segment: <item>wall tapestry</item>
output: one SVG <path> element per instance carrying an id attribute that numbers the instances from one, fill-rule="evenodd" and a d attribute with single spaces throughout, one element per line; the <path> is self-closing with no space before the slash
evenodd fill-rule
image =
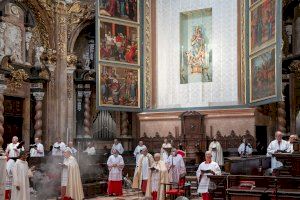
<path id="1" fill-rule="evenodd" d="M 118 67 L 109 66 L 105 65 L 100 65 L 99 78 L 98 82 L 100 83 L 100 87 L 98 92 L 100 95 L 99 101 L 101 106 L 118 107 L 123 107 L 140 108 L 140 95 L 139 91 L 140 85 L 140 73 L 138 68 Z"/>
<path id="2" fill-rule="evenodd" d="M 250 60 L 250 76 L 251 82 L 250 86 L 251 86 L 250 92 L 251 102 L 253 102 L 263 100 L 271 97 L 276 96 L 276 75 L 275 54 L 275 48 L 272 48 L 265 51 L 264 51 L 251 59 Z"/>
<path id="3" fill-rule="evenodd" d="M 196 82 L 212 82 L 212 17 L 212 9 L 210 8 L 208 9 L 203 9 L 199 10 L 180 13 L 180 48 L 181 46 L 180 55 L 180 83 L 184 84 Z"/>
<path id="4" fill-rule="evenodd" d="M 100 60 L 104 61 L 121 62 L 121 63 L 134 64 L 136 65 L 139 64 L 139 58 L 138 27 L 130 26 L 108 22 L 101 20 L 100 27 Z"/>
<path id="5" fill-rule="evenodd" d="M 256 6 L 252 8 L 251 7 L 250 16 L 250 50 L 250 54 L 260 50 L 274 42 L 275 42 L 275 32 L 276 28 L 275 25 L 276 11 L 276 0 L 262 0 L 261 3 Z"/>

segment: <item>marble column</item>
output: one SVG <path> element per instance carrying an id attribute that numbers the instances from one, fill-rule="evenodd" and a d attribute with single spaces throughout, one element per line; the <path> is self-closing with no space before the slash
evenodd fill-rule
<path id="1" fill-rule="evenodd" d="M 35 132 L 35 138 L 41 138 L 42 134 L 42 114 L 43 104 L 44 92 L 33 92 L 33 96 L 34 96 L 36 101 L 35 110 L 35 118 L 34 116 L 35 122 L 34 128 Z"/>
<path id="2" fill-rule="evenodd" d="M 278 107 L 277 111 L 278 113 L 278 130 L 284 133 L 286 133 L 286 118 L 285 103 L 284 101 L 281 101 L 277 103 Z"/>
<path id="3" fill-rule="evenodd" d="M 90 106 L 90 101 L 91 91 L 85 91 L 83 92 L 84 98 L 84 135 L 85 133 L 84 137 L 91 137 L 91 116 L 90 111 L 91 113 Z"/>
<path id="4" fill-rule="evenodd" d="M 4 104 L 3 106 L 4 98 L 4 92 L 7 87 L 5 84 L 0 84 L 0 153 L 4 152 L 3 151 L 3 150 L 2 146 L 4 142 L 3 138 L 4 132 L 4 126 L 3 128 L 4 122 L 4 115 L 3 117 L 4 111 Z"/>
<path id="5" fill-rule="evenodd" d="M 76 101 L 74 89 L 74 72 L 76 69 L 77 57 L 73 54 L 69 54 L 67 58 L 67 62 L 68 66 L 67 71 L 67 95 L 68 99 L 67 106 L 68 113 L 67 114 L 67 120 L 68 136 L 67 141 L 72 141 L 76 136 L 75 129 L 76 131 L 76 118 L 75 120 L 76 114 L 76 108 L 75 110 L 76 105 Z"/>
<path id="6" fill-rule="evenodd" d="M 294 15 L 293 30 L 294 28 L 293 35 L 293 54 L 300 54 L 300 7 L 298 6 L 294 8 Z"/>

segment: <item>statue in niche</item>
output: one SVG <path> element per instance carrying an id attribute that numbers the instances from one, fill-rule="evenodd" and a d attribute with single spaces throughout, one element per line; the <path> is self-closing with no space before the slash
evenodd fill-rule
<path id="1" fill-rule="evenodd" d="M 35 52 L 35 61 L 34 66 L 39 67 L 41 67 L 41 63 L 40 59 L 43 52 L 44 52 L 44 49 L 41 45 L 40 47 L 36 47 Z"/>

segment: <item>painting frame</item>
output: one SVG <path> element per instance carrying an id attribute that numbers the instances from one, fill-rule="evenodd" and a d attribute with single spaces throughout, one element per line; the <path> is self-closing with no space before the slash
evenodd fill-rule
<path id="1" fill-rule="evenodd" d="M 135 20 L 125 19 L 121 17 L 113 16 L 108 16 L 107 14 L 105 15 L 101 9 L 101 5 L 100 1 L 104 1 L 102 0 L 97 0 L 99 5 L 100 6 L 96 8 L 100 9 L 98 10 L 99 16 L 101 19 L 120 21 L 119 22 L 127 23 L 135 25 L 139 25 L 140 23 L 140 18 L 141 16 L 140 9 L 142 2 L 141 4 L 141 0 L 136 0 L 136 22 Z"/>
<path id="2" fill-rule="evenodd" d="M 253 4 L 250 8 L 250 10 L 248 14 L 249 20 L 249 33 L 248 31 L 249 37 L 248 36 L 249 42 L 249 54 L 252 55 L 267 47 L 276 43 L 277 35 L 278 34 L 276 30 L 277 30 L 278 12 L 277 10 L 278 2 L 277 0 L 259 0 Z M 257 47 L 253 47 L 252 40 L 254 38 L 253 33 L 253 29 L 252 24 L 254 24 L 254 21 L 252 16 L 255 14 L 253 14 L 256 10 L 258 13 L 258 9 L 263 6 L 264 3 L 268 1 L 273 2 L 274 2 L 274 15 L 271 17 L 270 17 L 272 21 L 271 30 L 271 35 L 274 29 L 274 35 L 271 38 L 264 41 L 258 46 Z M 261 24 L 261 35 L 262 33 L 261 41 L 265 35 L 262 34 L 264 34 L 264 30 L 267 26 L 265 24 Z M 263 18 L 261 15 L 260 17 L 256 17 L 261 19 Z M 251 4 L 251 1 L 249 1 L 249 4 Z"/>
<path id="3" fill-rule="evenodd" d="M 100 41 L 97 43 L 98 47 L 98 50 L 99 62 L 105 63 L 118 64 L 123 65 L 134 66 L 139 67 L 141 62 L 141 55 L 140 36 L 140 27 L 137 25 L 129 24 L 122 22 L 116 22 L 113 20 L 107 19 L 103 19 L 99 18 L 98 21 L 98 25 L 97 29 L 99 37 Z M 136 29 L 136 41 L 137 49 L 136 47 L 137 53 L 137 62 L 135 63 L 131 63 L 122 61 L 114 60 L 102 59 L 101 56 L 101 27 L 101 23 L 108 23 L 131 28 Z"/>
<path id="4" fill-rule="evenodd" d="M 141 107 L 141 69 L 136 67 L 122 66 L 118 66 L 111 64 L 105 64 L 99 63 L 97 73 L 98 73 L 97 80 L 98 84 L 97 93 L 97 103 L 98 107 L 102 110 L 118 110 L 135 111 L 139 111 Z M 103 83 L 101 79 L 102 78 L 103 68 L 107 67 L 115 69 L 117 71 L 123 70 L 127 70 L 136 71 L 137 79 L 136 83 L 137 85 L 136 91 L 137 93 L 136 102 L 137 100 L 137 105 L 135 106 L 124 105 L 118 104 L 107 104 L 103 103 L 103 96 L 102 91 L 99 91 L 102 89 Z M 125 79 L 119 77 L 115 79 Z"/>
<path id="5" fill-rule="evenodd" d="M 249 62 L 249 72 L 250 98 L 250 103 L 255 103 L 260 102 L 265 100 L 277 98 L 278 94 L 278 86 L 277 88 L 278 75 L 277 62 L 278 62 L 276 58 L 277 48 L 275 45 L 273 45 L 257 53 L 250 57 Z M 254 99 L 253 96 L 254 96 L 253 92 L 256 88 L 254 88 L 253 79 L 254 79 L 253 74 L 253 68 L 252 66 L 253 60 L 269 52 L 274 53 L 274 58 L 273 56 L 274 62 L 274 67 L 273 65 L 274 71 L 274 83 L 273 81 L 274 87 L 274 94 L 260 98 Z M 263 88 L 258 88 L 260 90 Z"/>

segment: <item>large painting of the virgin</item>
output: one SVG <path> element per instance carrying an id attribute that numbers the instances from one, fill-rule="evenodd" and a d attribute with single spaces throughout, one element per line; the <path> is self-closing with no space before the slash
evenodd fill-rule
<path id="1" fill-rule="evenodd" d="M 250 31 L 250 53 L 252 53 L 261 49 L 265 47 L 273 42 L 275 42 L 275 28 L 276 4 L 276 0 L 263 0 L 260 4 L 252 9 L 251 8 L 250 15 L 250 24 L 251 22 Z"/>
<path id="2" fill-rule="evenodd" d="M 187 12 L 180 13 L 180 84 L 185 84 L 199 82 L 212 82 L 212 9 L 210 8 L 208 9 L 204 9 Z"/>
<path id="3" fill-rule="evenodd" d="M 275 54 L 275 48 L 270 49 L 264 52 L 257 56 L 253 57 L 250 61 L 250 65 L 251 85 L 250 84 L 251 90 L 251 102 L 254 102 L 266 99 L 272 97 L 276 95 L 276 75 Z"/>
<path id="4" fill-rule="evenodd" d="M 140 104 L 140 95 L 139 90 L 140 76 L 138 68 L 118 67 L 109 66 L 101 65 L 99 73 L 100 77 L 99 84 L 100 82 L 100 90 L 98 94 L 100 94 L 100 106 L 107 106 L 114 107 L 112 106 L 121 107 L 126 107 L 139 108 Z"/>
<path id="5" fill-rule="evenodd" d="M 138 36 L 139 32 L 137 27 L 127 26 L 104 21 L 102 20 L 100 24 L 100 60 L 119 62 L 130 64 L 139 64 L 139 53 Z"/>
<path id="6" fill-rule="evenodd" d="M 117 18 L 123 20 L 127 20 L 137 22 L 138 20 L 138 9 L 139 5 L 138 4 L 138 0 L 99 0 L 100 16 L 107 17 Z"/>

